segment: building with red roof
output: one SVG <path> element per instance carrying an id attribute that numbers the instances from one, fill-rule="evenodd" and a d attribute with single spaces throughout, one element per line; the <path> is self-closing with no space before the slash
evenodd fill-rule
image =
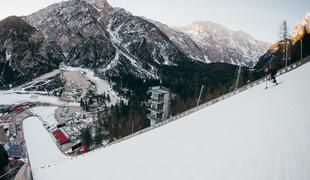
<path id="1" fill-rule="evenodd" d="M 52 133 L 54 137 L 55 137 L 58 144 L 61 145 L 69 141 L 69 139 L 67 135 L 60 129 L 56 129 L 58 130 L 54 130 Z"/>

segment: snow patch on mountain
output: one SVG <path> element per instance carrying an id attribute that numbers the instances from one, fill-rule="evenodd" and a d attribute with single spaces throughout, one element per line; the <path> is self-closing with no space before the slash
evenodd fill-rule
<path id="1" fill-rule="evenodd" d="M 7 49 L 5 53 L 6 57 L 5 59 L 7 60 L 5 61 L 9 61 L 11 58 L 11 54 Z"/>
<path id="2" fill-rule="evenodd" d="M 95 74 L 92 70 L 83 68 L 73 67 L 62 65 L 61 68 L 62 70 L 71 71 L 78 71 L 85 75 L 89 80 L 95 84 L 96 84 L 97 94 L 105 94 L 110 96 L 110 102 L 107 103 L 108 108 L 109 107 L 118 103 L 121 101 L 127 102 L 127 99 L 119 96 L 118 93 L 113 90 L 112 85 L 109 81 L 102 79 L 101 79 L 95 75 Z"/>
<path id="3" fill-rule="evenodd" d="M 99 11 L 101 11 L 106 8 L 111 8 L 111 7 L 106 0 L 83 0 L 91 4 Z"/>
<path id="4" fill-rule="evenodd" d="M 115 21 L 117 21 L 117 19 L 111 19 L 109 22 L 107 29 L 107 31 L 110 35 L 111 40 L 112 44 L 116 50 L 116 54 L 114 60 L 112 60 L 104 70 L 107 70 L 116 66 L 119 60 L 120 56 L 121 55 L 130 61 L 131 65 L 132 65 L 137 69 L 147 76 L 154 78 L 157 78 L 156 75 L 150 72 L 143 68 L 141 64 L 139 64 L 137 60 L 134 59 L 134 57 L 131 57 L 128 49 L 127 49 L 130 44 L 130 43 L 124 45 L 122 42 L 123 42 L 123 39 L 120 37 L 119 32 L 122 28 L 124 24 L 118 25 L 116 28 L 112 29 L 112 27 Z M 126 53 L 122 51 L 119 47 L 122 47 L 120 46 L 124 46 L 127 52 Z"/>

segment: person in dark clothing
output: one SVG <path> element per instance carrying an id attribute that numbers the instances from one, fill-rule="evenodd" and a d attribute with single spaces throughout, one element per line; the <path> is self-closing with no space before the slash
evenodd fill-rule
<path id="1" fill-rule="evenodd" d="M 275 75 L 276 77 L 277 71 L 276 69 L 272 67 L 271 63 L 269 62 L 266 66 L 268 74 L 269 72 L 271 77 L 271 78 L 273 81 L 273 83 L 277 84 L 277 81 Z"/>

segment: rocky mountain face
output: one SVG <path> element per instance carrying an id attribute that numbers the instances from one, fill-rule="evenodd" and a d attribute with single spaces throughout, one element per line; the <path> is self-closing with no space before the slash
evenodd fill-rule
<path id="1" fill-rule="evenodd" d="M 169 39 L 173 42 L 189 57 L 202 62 L 209 63 L 214 62 L 210 60 L 209 60 L 207 56 L 206 55 L 208 51 L 208 48 L 202 46 L 201 42 L 199 42 L 192 37 L 190 35 L 176 29 L 174 29 L 168 26 L 156 21 L 151 20 L 147 20 L 150 21 L 154 24 L 163 32 L 169 37 Z"/>
<path id="2" fill-rule="evenodd" d="M 16 40 L 13 50 L 21 46 L 16 54 L 8 47 L 13 38 L 8 38 L 5 33 L 13 35 L 10 27 L 14 24 L 3 21 L 1 31 L 8 30 L 1 35 L 1 49 L 0 54 L 2 86 L 10 84 L 19 78 L 24 79 L 34 77 L 58 67 L 61 62 L 70 66 L 88 68 L 94 71 L 97 76 L 104 78 L 109 78 L 126 74 L 145 79 L 160 79 L 164 76 L 170 76 L 167 67 L 176 68 L 182 71 L 187 67 L 204 66 L 211 62 L 224 62 L 237 65 L 242 59 L 244 65 L 252 66 L 256 62 L 256 58 L 264 51 L 264 45 L 243 33 L 230 31 L 218 25 L 211 26 L 207 23 L 194 24 L 181 28 L 182 32 L 156 22 L 135 16 L 123 9 L 111 7 L 106 0 L 71 0 L 54 4 L 48 7 L 28 16 L 17 18 L 19 24 L 23 24 L 24 28 L 16 29 L 23 38 Z M 32 67 L 38 67 L 39 71 L 32 73 Z M 28 64 L 29 58 L 34 62 Z"/>
<path id="3" fill-rule="evenodd" d="M 35 77 L 43 74 L 57 68 L 64 58 L 61 50 L 56 43 L 46 41 L 43 35 L 37 30 L 26 23 L 19 17 L 12 16 L 5 19 L 0 22 L 0 87 L 5 88 L 5 87 L 17 85 L 19 83 L 28 81 Z"/>
<path id="4" fill-rule="evenodd" d="M 234 31 L 230 30 L 223 26 L 218 24 L 206 21 L 202 22 L 200 21 L 196 21 L 189 25 L 184 27 L 172 28 L 155 22 L 158 27 L 169 36 L 172 41 L 176 44 L 190 57 L 207 63 L 212 62 L 221 62 L 239 65 L 240 64 L 251 67 L 255 65 L 259 59 L 266 51 L 269 45 L 270 44 L 260 41 L 256 40 L 248 34 L 241 31 Z"/>
<path id="5" fill-rule="evenodd" d="M 92 68 L 103 66 L 113 59 L 115 55 L 115 50 L 110 40 L 109 35 L 104 28 L 97 20 L 99 14 L 98 9 L 86 2 L 81 0 L 76 0 L 72 1 L 67 1 L 52 5 L 29 16 L 22 18 L 28 23 L 44 34 L 45 39 L 50 42 L 56 42 L 61 48 L 66 58 L 64 62 L 68 65 Z"/>
<path id="6" fill-rule="evenodd" d="M 51 42 L 56 42 L 62 49 L 66 58 L 65 63 L 68 65 L 89 68 L 93 69 L 100 76 L 116 74 L 122 71 L 134 74 L 141 77 L 152 78 L 156 78 L 158 66 L 165 65 L 174 65 L 183 60 L 190 60 L 171 42 L 167 36 L 163 33 L 153 24 L 139 17 L 134 16 L 123 9 L 113 8 L 104 0 L 74 0 L 56 4 L 24 18 L 24 20 L 44 34 L 45 38 Z"/>
<path id="7" fill-rule="evenodd" d="M 259 59 L 267 50 L 269 46 L 269 43 L 264 42 L 256 40 L 249 35 L 241 31 L 236 32 L 228 29 L 221 25 L 207 21 L 203 22 L 194 22 L 188 26 L 182 27 L 175 27 L 173 28 L 156 21 L 150 20 L 153 23 L 163 32 L 167 35 L 172 42 L 176 44 L 178 48 L 182 50 L 187 56 L 191 58 L 205 63 L 209 63 L 220 62 L 238 65 L 241 64 L 245 66 L 252 67 L 257 63 Z"/>

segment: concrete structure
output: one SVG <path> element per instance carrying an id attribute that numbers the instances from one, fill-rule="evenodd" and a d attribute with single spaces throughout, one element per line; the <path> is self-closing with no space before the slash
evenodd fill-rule
<path id="1" fill-rule="evenodd" d="M 157 123 L 167 119 L 169 114 L 170 102 L 170 90 L 166 88 L 159 86 L 155 86 L 157 87 L 151 87 L 149 90 L 149 94 L 150 92 L 151 96 L 148 102 L 149 107 L 148 108 L 150 112 L 147 117 L 150 121 L 151 126 L 153 126 Z"/>

